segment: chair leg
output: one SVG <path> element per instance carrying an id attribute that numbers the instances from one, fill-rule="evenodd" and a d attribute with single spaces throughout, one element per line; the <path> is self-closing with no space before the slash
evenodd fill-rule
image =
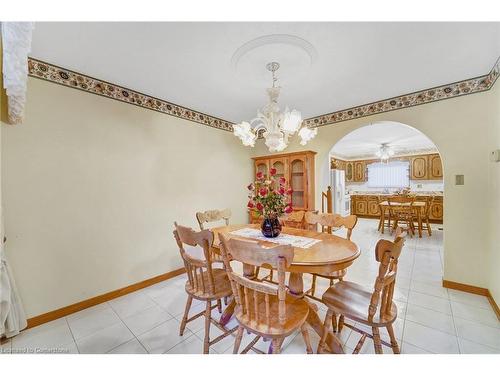
<path id="1" fill-rule="evenodd" d="M 273 271 L 271 268 L 269 275 L 269 280 L 272 281 L 273 279 Z"/>
<path id="2" fill-rule="evenodd" d="M 332 328 L 333 332 L 337 332 L 338 327 L 337 326 L 337 316 L 334 312 L 332 315 Z"/>
<path id="3" fill-rule="evenodd" d="M 332 322 L 333 311 L 330 309 L 328 309 L 325 319 L 324 324 L 322 335 L 319 344 L 318 343 L 317 353 L 320 353 L 325 345 L 328 334 L 331 328 Z"/>
<path id="4" fill-rule="evenodd" d="M 373 338 L 375 351 L 376 354 L 383 354 L 382 345 L 378 327 L 372 327 Z"/>
<path id="5" fill-rule="evenodd" d="M 430 236 L 432 236 L 432 231 L 431 226 L 429 222 L 429 220 L 430 219 L 426 218 L 426 224 L 429 237 Z"/>
<path id="6" fill-rule="evenodd" d="M 217 308 L 219 313 L 222 313 L 222 306 L 221 299 L 218 299 L 217 302 Z"/>
<path id="7" fill-rule="evenodd" d="M 254 275 L 255 279 L 258 279 L 260 268 L 261 267 L 255 267 L 255 271 Z"/>
<path id="8" fill-rule="evenodd" d="M 205 318 L 205 327 L 204 348 L 204 354 L 208 354 L 209 352 L 210 338 L 210 334 L 211 314 L 211 301 L 207 301 L 206 303 Z"/>
<path id="9" fill-rule="evenodd" d="M 391 324 L 386 327 L 389 335 L 390 337 L 391 347 L 393 351 L 394 354 L 400 354 L 400 350 L 396 339 L 395 337 L 394 330 L 392 324 Z"/>
<path id="10" fill-rule="evenodd" d="M 340 315 L 338 322 L 337 333 L 339 333 L 340 334 L 344 325 L 344 315 Z"/>
<path id="11" fill-rule="evenodd" d="M 237 331 L 237 335 L 235 341 L 233 350 L 233 354 L 238 354 L 239 349 L 244 331 L 244 328 L 241 326 L 239 326 Z"/>
<path id="12" fill-rule="evenodd" d="M 281 350 L 281 347 L 282 339 L 273 339 L 272 342 L 272 354 L 280 354 Z"/>
<path id="13" fill-rule="evenodd" d="M 186 302 L 185 311 L 181 322 L 179 334 L 180 336 L 184 336 L 183 335 L 186 325 L 188 317 L 189 310 L 190 310 L 193 298 L 191 295 L 188 295 L 188 298 Z"/>
<path id="14" fill-rule="evenodd" d="M 311 292 L 311 296 L 314 296 L 316 287 L 316 280 L 317 276 L 313 274 L 312 277 Z"/>
<path id="15" fill-rule="evenodd" d="M 308 328 L 306 323 L 304 323 L 301 327 L 301 331 L 304 341 L 306 345 L 306 350 L 307 354 L 312 354 L 313 352 L 310 339 Z"/>
<path id="16" fill-rule="evenodd" d="M 228 296 L 224 297 L 224 305 L 226 305 L 227 307 L 228 303 L 228 297 L 226 297 Z"/>

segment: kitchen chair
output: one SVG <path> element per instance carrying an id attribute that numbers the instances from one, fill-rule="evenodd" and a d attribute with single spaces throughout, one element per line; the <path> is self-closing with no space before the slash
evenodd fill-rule
<path id="1" fill-rule="evenodd" d="M 380 263 L 378 275 L 375 281 L 373 290 L 352 282 L 341 281 L 333 285 L 323 294 L 322 301 L 328 308 L 324 324 L 323 334 L 318 346 L 318 353 L 325 351 L 325 343 L 328 333 L 332 327 L 332 315 L 340 314 L 338 329 L 339 333 L 345 325 L 362 335 L 355 348 L 353 354 L 359 353 L 367 337 L 372 338 L 374 342 L 374 346 L 376 354 L 382 354 L 382 344 L 392 348 L 394 354 L 400 353 L 398 344 L 396 340 L 392 324 L 397 319 L 397 307 L 393 301 L 393 297 L 397 272 L 398 259 L 404 244 L 404 238 L 403 231 L 398 226 L 394 242 L 383 239 L 379 240 L 375 248 L 375 260 Z M 371 332 L 365 332 L 360 328 L 344 322 L 344 316 L 362 324 L 371 327 Z M 379 327 L 385 327 L 390 337 L 390 344 L 380 339 Z"/>
<path id="2" fill-rule="evenodd" d="M 230 209 L 225 209 L 223 210 L 210 210 L 203 212 L 197 212 L 196 217 L 199 224 L 200 230 L 206 229 L 205 226 L 206 223 L 211 223 L 219 221 L 223 221 L 227 227 L 229 224 L 229 219 L 231 218 L 232 214 Z"/>
<path id="3" fill-rule="evenodd" d="M 220 234 L 221 250 L 226 270 L 231 283 L 236 302 L 235 316 L 239 323 L 237 335 L 234 346 L 233 353 L 238 353 L 244 331 L 245 330 L 257 335 L 241 353 L 245 354 L 250 350 L 260 353 L 264 353 L 253 347 L 261 338 L 272 340 L 272 354 L 280 354 L 281 346 L 285 338 L 300 328 L 306 345 L 307 354 L 312 352 L 306 320 L 309 312 L 309 306 L 305 300 L 291 297 L 286 291 L 285 278 L 285 270 L 291 263 L 295 254 L 291 245 L 281 245 L 270 248 L 261 246 L 256 241 L 227 238 Z M 230 261 L 236 261 L 257 267 L 266 266 L 277 270 L 278 280 L 277 284 L 265 282 L 257 279 L 251 280 L 233 271 Z"/>
<path id="4" fill-rule="evenodd" d="M 181 256 L 183 260 L 188 278 L 185 287 L 186 292 L 188 296 L 183 317 L 181 322 L 179 334 L 181 337 L 185 331 L 186 324 L 204 315 L 205 321 L 204 354 L 209 354 L 209 347 L 235 331 L 236 327 L 230 330 L 225 328 L 217 321 L 211 317 L 211 310 L 220 306 L 221 299 L 232 295 L 231 285 L 227 276 L 226 271 L 222 268 L 213 268 L 212 266 L 215 261 L 212 258 L 211 246 L 213 242 L 213 233 L 208 230 L 204 230 L 196 232 L 190 228 L 175 224 L 174 236 L 178 245 Z M 189 312 L 193 299 L 204 301 L 206 304 L 205 311 L 188 318 Z M 203 251 L 204 259 L 194 258 L 186 252 L 184 245 L 195 247 L 200 247 Z M 224 332 L 224 333 L 210 342 L 210 325 L 211 323 Z M 212 306 L 212 301 L 217 301 L 217 304 Z"/>
<path id="5" fill-rule="evenodd" d="M 403 223 L 406 224 L 406 228 L 412 237 L 415 233 L 414 218 L 416 214 L 413 205 L 415 198 L 414 196 L 402 196 L 392 196 L 387 198 L 389 209 L 389 211 L 393 221 L 393 225 L 392 230 L 396 229 L 399 223 Z"/>
<path id="6" fill-rule="evenodd" d="M 318 231 L 318 225 L 322 228 L 326 227 L 337 228 L 345 227 L 347 231 L 346 239 L 350 240 L 353 230 L 357 223 L 357 215 L 351 215 L 344 217 L 337 214 L 319 214 L 311 212 L 307 212 L 305 216 L 306 229 Z M 312 274 L 312 279 L 311 288 L 305 293 L 309 296 L 315 298 L 314 293 L 315 295 L 317 277 L 328 279 L 331 287 L 335 280 L 342 280 L 346 273 L 346 269 L 342 269 L 331 273 L 319 274 Z M 336 330 L 337 326 L 337 321 L 336 316 L 333 316 L 333 329 Z"/>
<path id="7" fill-rule="evenodd" d="M 387 198 L 379 196 L 378 197 L 378 204 L 380 212 L 380 218 L 378 227 L 378 231 L 380 231 L 383 235 L 384 233 L 384 228 L 387 226 L 388 229 L 391 230 L 391 220 L 390 209 L 386 206 L 382 205 L 382 202 Z"/>
<path id="8" fill-rule="evenodd" d="M 425 202 L 425 206 L 421 215 L 422 230 L 427 230 L 429 236 L 432 236 L 432 231 L 429 219 L 430 217 L 430 209 L 432 204 L 434 200 L 434 196 L 431 196 L 427 197 Z M 418 218 L 415 214 L 414 218 L 414 222 L 418 220 Z"/>
<path id="9" fill-rule="evenodd" d="M 292 213 L 282 216 L 282 222 L 283 226 L 288 227 L 296 228 L 300 229 L 303 228 L 304 223 L 303 222 L 305 214 L 305 211 L 301 210 L 297 211 L 293 211 Z"/>

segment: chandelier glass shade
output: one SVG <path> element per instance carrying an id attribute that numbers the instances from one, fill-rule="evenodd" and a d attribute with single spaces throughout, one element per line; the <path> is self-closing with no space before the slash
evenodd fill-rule
<path id="1" fill-rule="evenodd" d="M 380 157 L 381 162 L 387 163 L 389 161 L 390 157 L 394 156 L 394 152 L 387 143 L 382 143 L 379 149 L 376 153 L 376 155 L 379 159 Z"/>
<path id="2" fill-rule="evenodd" d="M 265 66 L 272 74 L 273 83 L 271 88 L 266 89 L 269 98 L 269 102 L 262 109 L 257 112 L 257 117 L 248 122 L 244 121 L 238 124 L 233 125 L 233 134 L 242 140 L 243 145 L 253 147 L 259 135 L 261 133 L 270 152 L 274 152 L 283 151 L 287 146 L 289 142 L 289 138 L 297 132 L 301 140 L 299 144 L 304 145 L 316 136 L 318 130 L 302 126 L 302 117 L 300 112 L 294 109 L 289 111 L 288 106 L 282 113 L 277 103 L 280 92 L 280 87 L 275 85 L 277 80 L 275 73 L 279 67 L 278 62 L 271 62 Z"/>

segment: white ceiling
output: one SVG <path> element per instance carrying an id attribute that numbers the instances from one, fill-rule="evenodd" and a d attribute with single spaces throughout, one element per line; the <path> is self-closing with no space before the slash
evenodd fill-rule
<path id="1" fill-rule="evenodd" d="M 348 134 L 335 144 L 331 151 L 332 155 L 342 158 L 350 159 L 363 158 L 374 158 L 382 143 L 386 143 L 395 151 L 396 155 L 400 155 L 427 152 L 435 152 L 437 149 L 433 142 L 421 132 L 409 126 L 395 122 L 378 122 L 357 129 Z"/>
<path id="2" fill-rule="evenodd" d="M 277 72 L 283 89 L 279 104 L 300 110 L 305 118 L 489 73 L 500 53 L 500 23 L 123 23 L 37 23 L 34 32 L 31 56 L 64 67 L 234 122 L 251 118 L 266 101 L 264 89 L 270 85 L 270 75 L 265 69 L 265 63 L 272 60 L 280 61 L 282 68 Z M 283 39 L 277 37 L 246 52 L 237 64 L 232 59 L 238 49 L 252 40 L 269 35 L 289 35 Z M 304 41 L 300 43 L 287 42 L 286 38 Z"/>

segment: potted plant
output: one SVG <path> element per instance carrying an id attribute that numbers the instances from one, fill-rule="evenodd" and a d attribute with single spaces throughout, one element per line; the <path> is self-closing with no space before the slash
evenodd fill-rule
<path id="1" fill-rule="evenodd" d="M 292 204 L 288 202 L 288 198 L 293 192 L 291 188 L 287 187 L 287 182 L 284 177 L 276 178 L 277 170 L 271 167 L 268 180 L 261 171 L 256 174 L 256 180 L 247 187 L 249 191 L 249 201 L 247 205 L 248 209 L 257 211 L 264 219 L 262 223 L 261 229 L 264 236 L 270 238 L 277 237 L 281 231 L 281 224 L 278 218 L 285 213 L 289 214 L 293 211 Z"/>

